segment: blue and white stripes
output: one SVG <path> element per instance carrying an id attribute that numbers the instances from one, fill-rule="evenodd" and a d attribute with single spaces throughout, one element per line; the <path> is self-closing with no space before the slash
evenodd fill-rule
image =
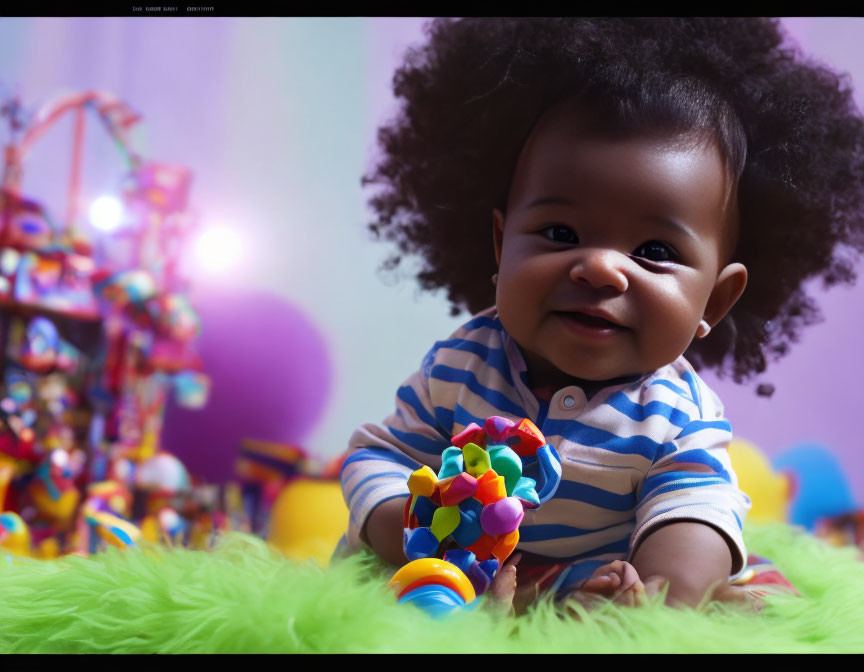
<path id="1" fill-rule="evenodd" d="M 739 489 L 726 449 L 732 433 L 719 401 L 684 358 L 640 379 L 603 388 L 588 400 L 580 387 L 572 386 L 558 390 L 549 402 L 542 402 L 524 385 L 526 366 L 519 347 L 504 330 L 493 307 L 472 318 L 446 340 L 436 342 L 417 371 L 397 391 L 395 412 L 380 424 L 364 424 L 349 438 L 349 455 L 342 472 L 343 492 L 351 514 L 347 538 L 349 547 L 359 547 L 362 524 L 376 505 L 393 497 L 407 497 L 407 475 L 424 463 L 437 470 L 450 438 L 472 422 L 480 424 L 490 415 L 532 419 L 562 458 L 563 478 L 557 494 L 539 509 L 527 512 L 521 527 L 519 549 L 573 563 L 572 570 L 559 577 L 559 582 L 571 583 L 602 561 L 627 558 L 644 536 L 659 524 L 674 520 L 699 520 L 722 532 L 738 551 L 732 572 L 740 570 L 747 555 L 740 530 L 750 503 Z"/>

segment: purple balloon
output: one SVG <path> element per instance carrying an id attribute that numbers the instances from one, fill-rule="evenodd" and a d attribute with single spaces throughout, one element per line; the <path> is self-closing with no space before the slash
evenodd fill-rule
<path id="1" fill-rule="evenodd" d="M 191 473 L 216 484 L 235 480 L 234 467 L 241 441 L 245 438 L 300 445 L 320 417 L 330 390 L 331 366 L 324 338 L 308 316 L 281 297 L 257 290 L 227 289 L 219 287 L 190 299 L 201 320 L 202 327 L 197 346 L 211 382 L 210 395 L 206 407 L 199 410 L 180 409 L 172 399 L 167 404 L 163 434 L 163 447 L 181 459 Z"/>

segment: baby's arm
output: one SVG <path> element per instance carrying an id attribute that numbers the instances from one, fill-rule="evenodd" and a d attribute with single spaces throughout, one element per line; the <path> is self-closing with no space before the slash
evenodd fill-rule
<path id="1" fill-rule="evenodd" d="M 687 409 L 693 419 L 679 425 L 680 429 L 673 439 L 658 445 L 659 449 L 638 490 L 635 525 L 630 560 L 641 577 L 662 576 L 669 580 L 667 603 L 694 606 L 701 602 L 709 590 L 728 581 L 730 574 L 743 568 L 747 557 L 742 531 L 743 524 L 750 501 L 739 489 L 727 450 L 732 434 L 728 421 L 724 420 L 720 403 L 707 387 L 703 387 L 699 407 Z"/>
<path id="2" fill-rule="evenodd" d="M 407 497 L 398 497 L 383 502 L 376 507 L 368 517 L 361 533 L 361 537 L 374 552 L 385 561 L 398 566 L 408 563 L 404 553 L 402 540 L 403 520 L 403 513 Z"/>
<path id="3" fill-rule="evenodd" d="M 727 581 L 732 569 L 732 552 L 724 536 L 711 526 L 700 522 L 680 521 L 658 527 L 645 537 L 632 556 L 631 563 L 640 577 L 661 576 L 669 581 L 666 603 L 671 605 L 695 607 L 700 604 L 708 592 Z"/>
<path id="4" fill-rule="evenodd" d="M 450 445 L 450 427 L 443 427 L 435 417 L 436 405 L 446 404 L 446 399 L 433 403 L 429 385 L 428 372 L 435 350 L 426 355 L 420 370 L 409 377 L 397 391 L 395 412 L 379 424 L 367 423 L 358 428 L 349 439 L 349 455 L 344 463 L 341 475 L 343 492 L 350 514 L 348 531 L 346 537 L 348 548 L 353 551 L 366 544 L 387 562 L 400 566 L 406 562 L 402 549 L 403 510 L 409 493 L 407 484 L 410 474 L 425 463 L 436 471 L 440 468 L 441 452 Z"/>

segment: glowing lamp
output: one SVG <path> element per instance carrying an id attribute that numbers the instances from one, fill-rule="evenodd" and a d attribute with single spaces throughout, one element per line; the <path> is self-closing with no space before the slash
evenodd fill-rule
<path id="1" fill-rule="evenodd" d="M 96 228 L 102 231 L 109 232 L 113 232 L 121 225 L 123 217 L 123 205 L 118 199 L 110 196 L 103 196 L 96 199 L 92 204 L 89 211 L 90 222 Z"/>

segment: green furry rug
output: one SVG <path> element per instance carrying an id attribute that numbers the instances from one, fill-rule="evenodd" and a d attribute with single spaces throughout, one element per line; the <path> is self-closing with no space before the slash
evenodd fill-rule
<path id="1" fill-rule="evenodd" d="M 749 527 L 746 536 L 750 551 L 771 558 L 801 592 L 803 597 L 774 596 L 759 615 L 714 605 L 702 612 L 672 610 L 657 602 L 638 608 L 603 606 L 581 621 L 559 618 L 548 603 L 521 618 L 494 616 L 478 609 L 436 622 L 409 606 L 399 606 L 385 585 L 388 578 L 367 556 L 352 558 L 323 571 L 311 563 L 299 565 L 281 557 L 257 539 L 239 534 L 228 535 L 214 552 L 159 549 L 125 552 L 113 550 L 90 558 L 68 557 L 59 560 L 0 563 L 0 652 L 235 653 L 330 652 L 580 652 L 864 652 L 864 568 L 853 549 L 835 549 L 785 526 Z"/>

